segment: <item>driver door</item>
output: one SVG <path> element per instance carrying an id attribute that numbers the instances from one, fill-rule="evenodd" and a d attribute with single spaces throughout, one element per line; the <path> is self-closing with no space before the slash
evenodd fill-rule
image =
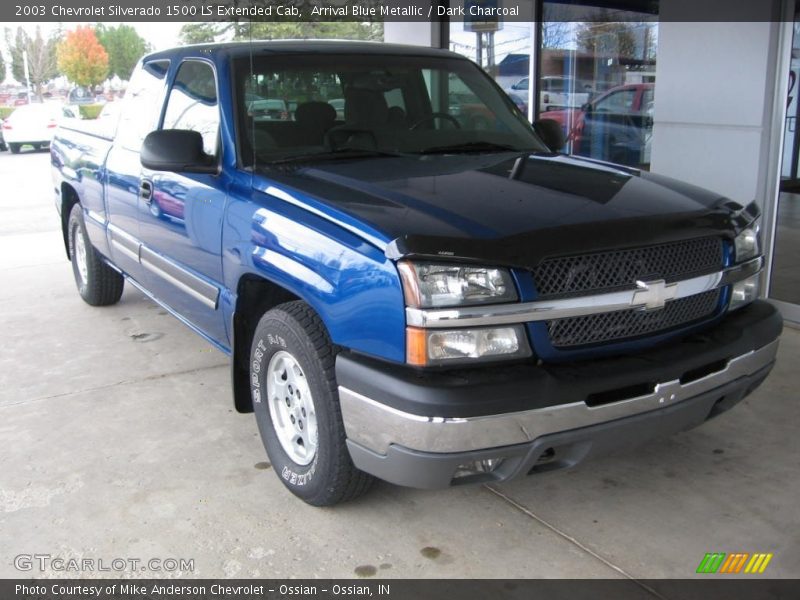
<path id="1" fill-rule="evenodd" d="M 219 175 L 151 171 L 145 169 L 142 174 L 141 192 L 138 208 L 139 232 L 143 246 L 141 260 L 146 269 L 146 287 L 203 333 L 215 340 L 225 340 L 227 335 L 219 305 L 219 296 L 222 285 L 221 238 L 223 214 L 227 195 Z M 215 71 L 209 62 L 188 59 L 179 66 L 168 93 L 162 129 L 178 129 L 198 131 L 203 137 L 205 152 L 219 161 L 221 152 L 219 143 L 220 119 Z"/>

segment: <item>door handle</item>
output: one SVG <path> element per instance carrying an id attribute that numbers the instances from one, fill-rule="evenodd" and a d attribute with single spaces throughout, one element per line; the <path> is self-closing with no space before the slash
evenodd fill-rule
<path id="1" fill-rule="evenodd" d="M 139 188 L 139 195 L 148 205 L 152 200 L 153 188 L 153 184 L 148 180 L 141 180 Z"/>

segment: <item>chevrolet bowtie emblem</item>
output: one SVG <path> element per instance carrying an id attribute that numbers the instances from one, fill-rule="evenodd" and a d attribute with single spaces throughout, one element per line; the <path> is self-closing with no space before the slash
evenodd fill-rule
<path id="1" fill-rule="evenodd" d="M 634 294 L 631 302 L 631 306 L 642 310 L 656 310 L 664 308 L 667 301 L 675 298 L 677 294 L 678 288 L 677 283 L 667 284 L 662 278 L 661 280 L 647 281 L 636 280 L 636 285 L 638 289 Z"/>

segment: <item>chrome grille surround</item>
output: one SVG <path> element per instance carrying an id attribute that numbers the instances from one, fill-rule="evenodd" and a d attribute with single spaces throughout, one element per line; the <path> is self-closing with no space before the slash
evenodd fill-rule
<path id="1" fill-rule="evenodd" d="M 703 321 L 714 316 L 719 305 L 721 290 L 717 289 L 667 302 L 663 309 L 653 310 L 630 309 L 547 321 L 548 332 L 553 346 L 561 349 L 626 340 L 664 332 Z"/>

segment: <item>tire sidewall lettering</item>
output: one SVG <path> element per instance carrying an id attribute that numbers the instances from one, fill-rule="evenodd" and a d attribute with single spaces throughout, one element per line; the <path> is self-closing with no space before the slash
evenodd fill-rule
<path id="1" fill-rule="evenodd" d="M 302 364 L 302 356 L 292 351 L 286 337 L 277 333 L 269 333 L 255 340 L 251 352 L 251 370 L 250 374 L 252 398 L 259 428 L 269 428 L 270 434 L 270 448 L 268 452 L 279 476 L 286 484 L 296 488 L 304 488 L 311 484 L 315 477 L 319 455 L 317 454 L 309 465 L 302 467 L 296 464 L 287 457 L 274 436 L 274 431 L 269 411 L 267 394 L 266 375 L 269 362 L 274 354 L 281 350 L 287 351 L 298 359 Z M 276 452 L 280 457 L 280 465 L 275 459 Z"/>

